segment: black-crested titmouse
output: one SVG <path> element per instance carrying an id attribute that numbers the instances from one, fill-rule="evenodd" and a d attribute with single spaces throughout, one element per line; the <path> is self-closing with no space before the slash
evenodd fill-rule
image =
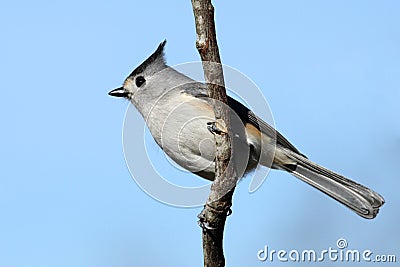
<path id="1" fill-rule="evenodd" d="M 208 96 L 206 85 L 190 78 L 165 64 L 164 49 L 166 40 L 159 45 L 156 51 L 139 66 L 127 77 L 122 86 L 109 92 L 111 96 L 126 98 L 134 105 L 144 118 L 149 129 L 156 142 L 171 159 L 184 168 L 209 180 L 213 180 L 215 168 L 214 160 L 215 156 L 215 143 L 208 140 L 214 140 L 210 123 L 214 118 L 213 101 Z M 228 96 L 228 103 L 229 107 L 240 121 L 243 131 L 238 130 L 234 133 L 238 140 L 238 146 L 234 149 L 241 159 L 245 158 L 245 165 L 243 173 L 253 170 L 259 164 L 275 169 L 284 170 L 288 172 L 335 199 L 349 208 L 362 217 L 370 219 L 374 218 L 384 203 L 384 198 L 372 190 L 332 171 L 318 165 L 299 152 L 290 142 L 271 126 L 264 122 L 245 106 Z"/>

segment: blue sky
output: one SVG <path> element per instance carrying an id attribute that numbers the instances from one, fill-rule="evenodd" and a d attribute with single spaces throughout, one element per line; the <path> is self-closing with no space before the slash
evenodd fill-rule
<path id="1" fill-rule="evenodd" d="M 190 1 L 10 1 L 2 3 L 0 11 L 0 67 L 3 93 L 0 99 L 1 132 L 0 211 L 0 266 L 202 266 L 201 233 L 196 221 L 200 208 L 176 208 L 160 203 L 144 193 L 131 178 L 125 163 L 122 148 L 122 125 L 128 102 L 108 97 L 109 90 L 120 85 L 127 74 L 150 54 L 162 40 L 167 39 L 166 56 L 170 65 L 199 60 L 195 45 L 194 21 Z M 362 1 L 249 1 L 245 3 L 215 2 L 217 31 L 222 61 L 246 74 L 259 86 L 269 103 L 278 129 L 311 159 L 372 188 L 384 196 L 387 202 L 375 220 L 364 220 L 334 201 L 287 174 L 273 171 L 258 191 L 249 195 L 246 179 L 239 186 L 234 197 L 233 213 L 228 220 L 225 236 L 226 257 L 229 266 L 263 266 L 271 263 L 257 261 L 256 253 L 266 245 L 273 249 L 310 249 L 321 250 L 334 247 L 338 238 L 345 238 L 351 249 L 369 249 L 378 254 L 395 254 L 400 261 L 399 236 L 400 197 L 396 189 L 400 186 L 398 172 L 400 141 L 400 32 L 399 1 Z"/>

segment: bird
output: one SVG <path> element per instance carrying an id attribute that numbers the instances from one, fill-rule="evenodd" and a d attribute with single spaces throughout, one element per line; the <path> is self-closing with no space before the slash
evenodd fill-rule
<path id="1" fill-rule="evenodd" d="M 213 106 L 215 102 L 209 97 L 206 84 L 196 81 L 166 64 L 165 51 L 166 40 L 164 40 L 150 56 L 130 73 L 124 81 L 122 86 L 112 90 L 108 94 L 114 97 L 124 98 L 131 102 L 143 117 L 150 132 L 155 141 L 166 154 L 180 166 L 201 177 L 211 181 L 215 179 L 215 155 L 216 147 L 213 136 L 217 130 L 224 131 L 216 122 Z M 260 118 L 244 105 L 230 96 L 226 96 L 229 108 L 232 112 L 231 121 L 234 139 L 233 143 L 237 144 L 235 150 L 238 160 L 234 161 L 243 171 L 239 174 L 244 177 L 248 172 L 252 171 L 260 165 L 287 172 L 329 196 L 362 217 L 368 219 L 374 219 L 385 201 L 382 196 L 369 188 L 317 164 L 309 159 L 303 154 L 278 131 Z"/>

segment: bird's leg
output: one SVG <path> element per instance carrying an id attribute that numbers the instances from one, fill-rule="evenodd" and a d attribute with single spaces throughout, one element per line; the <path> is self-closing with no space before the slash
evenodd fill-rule
<path id="1" fill-rule="evenodd" d="M 223 135 L 227 134 L 227 131 L 225 126 L 222 122 L 217 120 L 218 121 L 208 122 L 207 123 L 207 129 L 213 134 Z"/>

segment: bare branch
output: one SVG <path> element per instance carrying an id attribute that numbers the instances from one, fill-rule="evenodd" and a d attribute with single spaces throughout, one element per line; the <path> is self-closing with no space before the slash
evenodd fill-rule
<path id="1" fill-rule="evenodd" d="M 192 0 L 192 5 L 195 19 L 196 31 L 197 35 L 196 46 L 202 59 L 204 75 L 207 85 L 209 96 L 214 99 L 215 125 L 222 125 L 225 131 L 218 129 L 213 132 L 215 137 L 216 147 L 216 164 L 215 177 L 207 203 L 202 211 L 199 215 L 199 222 L 203 229 L 202 239 L 203 237 L 204 266 L 208 267 L 215 266 L 225 266 L 225 259 L 223 253 L 223 234 L 226 218 L 229 214 L 232 203 L 232 196 L 238 178 L 233 168 L 232 164 L 229 164 L 233 149 L 229 135 L 230 131 L 230 111 L 227 107 L 227 97 L 224 82 L 223 72 L 217 43 L 214 18 L 214 8 L 210 0 Z"/>

